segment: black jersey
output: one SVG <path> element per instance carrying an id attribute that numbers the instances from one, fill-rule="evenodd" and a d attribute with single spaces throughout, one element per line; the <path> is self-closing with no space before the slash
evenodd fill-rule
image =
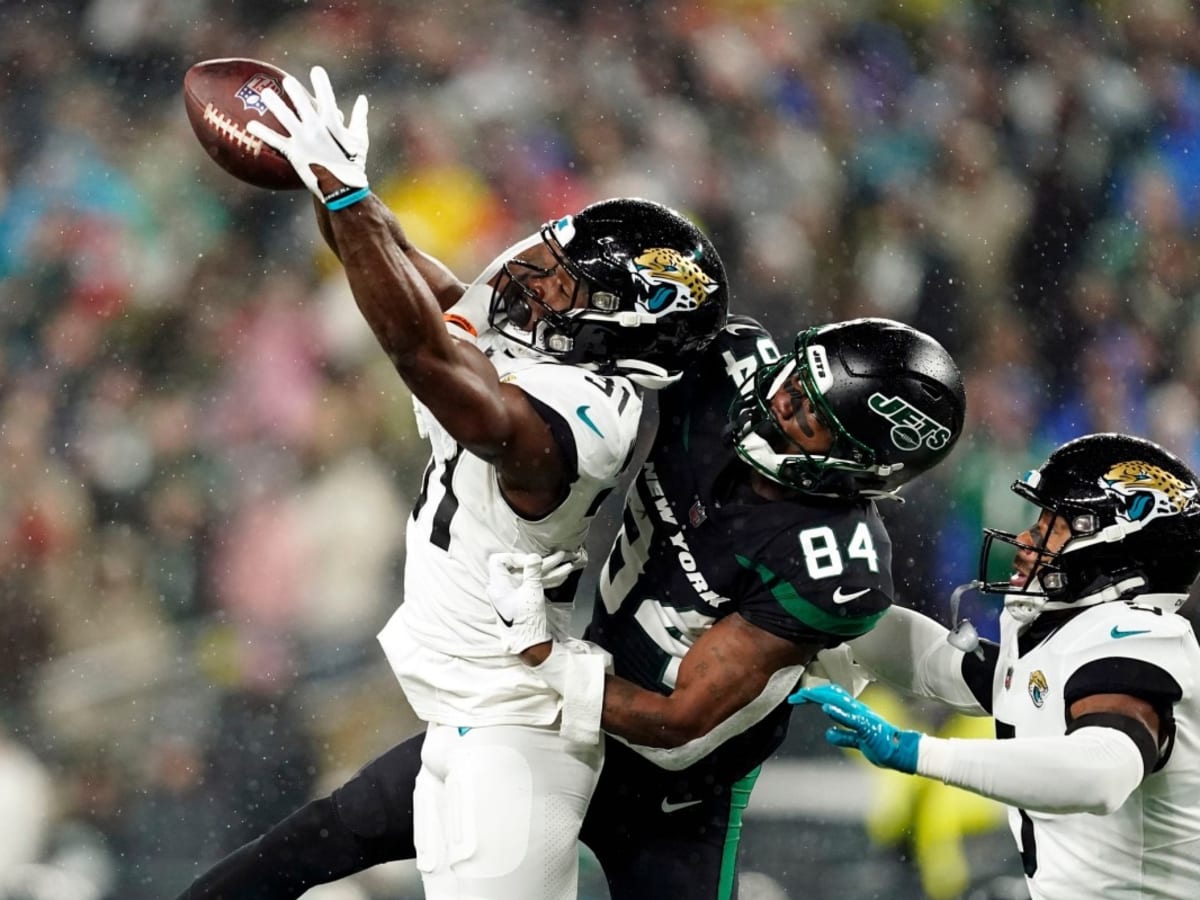
<path id="1" fill-rule="evenodd" d="M 867 632 L 892 601 L 891 544 L 873 501 L 806 498 L 766 501 L 750 490 L 750 468 L 740 460 L 725 437 L 729 408 L 738 391 L 758 365 L 778 360 L 777 346 L 762 326 L 745 317 L 732 317 L 712 350 L 675 385 L 659 393 L 659 428 L 651 450 L 627 497 L 620 530 L 600 575 L 589 637 L 613 654 L 616 674 L 648 689 L 667 694 L 674 688 L 680 661 L 694 641 L 717 620 L 736 612 L 753 624 L 785 639 L 831 646 Z"/>

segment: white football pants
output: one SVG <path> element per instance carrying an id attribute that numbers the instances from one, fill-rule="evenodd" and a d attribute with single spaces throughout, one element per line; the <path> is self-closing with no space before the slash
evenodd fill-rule
<path id="1" fill-rule="evenodd" d="M 562 739 L 556 727 L 493 726 L 464 729 L 431 723 L 427 731 L 414 796 L 414 834 L 418 865 L 428 900 L 576 900 L 578 879 L 578 834 L 603 763 L 603 741 L 588 746 Z"/>

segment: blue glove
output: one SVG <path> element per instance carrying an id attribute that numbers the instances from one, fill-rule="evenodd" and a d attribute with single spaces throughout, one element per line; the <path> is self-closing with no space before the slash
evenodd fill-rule
<path id="1" fill-rule="evenodd" d="M 918 732 L 900 730 L 882 718 L 867 705 L 857 700 L 836 684 L 799 689 L 787 699 L 794 705 L 812 702 L 821 704 L 821 710 L 838 724 L 826 731 L 826 740 L 835 746 L 857 748 L 874 765 L 911 774 L 916 772 L 919 742 L 922 735 Z"/>

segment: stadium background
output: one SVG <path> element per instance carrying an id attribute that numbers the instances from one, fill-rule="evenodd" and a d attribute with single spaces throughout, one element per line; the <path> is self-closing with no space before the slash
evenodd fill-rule
<path id="1" fill-rule="evenodd" d="M 974 575 L 979 525 L 1026 525 L 1008 483 L 1058 441 L 1094 430 L 1131 429 L 1200 462 L 1200 253 L 1200 30 L 1185 0 L 974 3 L 937 0 L 810 2 L 300 2 L 296 0 L 0 1 L 0 665 L 0 899 L 137 900 L 174 896 L 197 870 L 415 728 L 372 637 L 398 600 L 403 526 L 427 450 L 415 436 L 406 393 L 359 319 L 339 269 L 320 253 L 305 194 L 274 194 L 241 185 L 210 164 L 190 133 L 179 95 L 183 70 L 202 58 L 235 55 L 267 59 L 299 75 L 322 62 L 342 96 L 371 95 L 372 181 L 419 243 L 467 277 L 516 235 L 597 198 L 640 194 L 686 210 L 711 232 L 732 276 L 735 309 L 758 316 L 783 340 L 798 327 L 864 313 L 896 317 L 932 332 L 957 356 L 968 379 L 968 433 L 948 463 L 890 510 L 902 600 L 943 618 L 949 589 Z M 760 780 L 746 828 L 744 898 L 1021 896 L 1012 852 L 994 807 L 916 780 L 891 780 L 825 748 L 813 719 L 798 714 L 788 746 Z M 331 900 L 418 898 L 411 868 L 400 866 L 310 895 Z M 946 734 L 975 726 L 922 707 L 895 707 L 896 714 Z M 582 896 L 606 896 L 589 866 Z"/>

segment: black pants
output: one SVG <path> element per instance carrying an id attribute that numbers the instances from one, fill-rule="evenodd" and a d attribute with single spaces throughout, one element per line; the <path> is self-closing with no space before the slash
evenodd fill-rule
<path id="1" fill-rule="evenodd" d="M 735 778 L 704 762 L 677 774 L 658 768 L 613 739 L 607 738 L 606 761 L 580 835 L 603 867 L 613 900 L 727 900 L 736 897 L 736 868 L 742 816 L 757 769 Z M 179 900 L 294 900 L 311 887 L 346 877 L 383 862 L 414 858 L 412 799 L 424 735 L 420 733 L 376 758 L 330 796 L 309 803 L 216 864 L 180 896 Z"/>

